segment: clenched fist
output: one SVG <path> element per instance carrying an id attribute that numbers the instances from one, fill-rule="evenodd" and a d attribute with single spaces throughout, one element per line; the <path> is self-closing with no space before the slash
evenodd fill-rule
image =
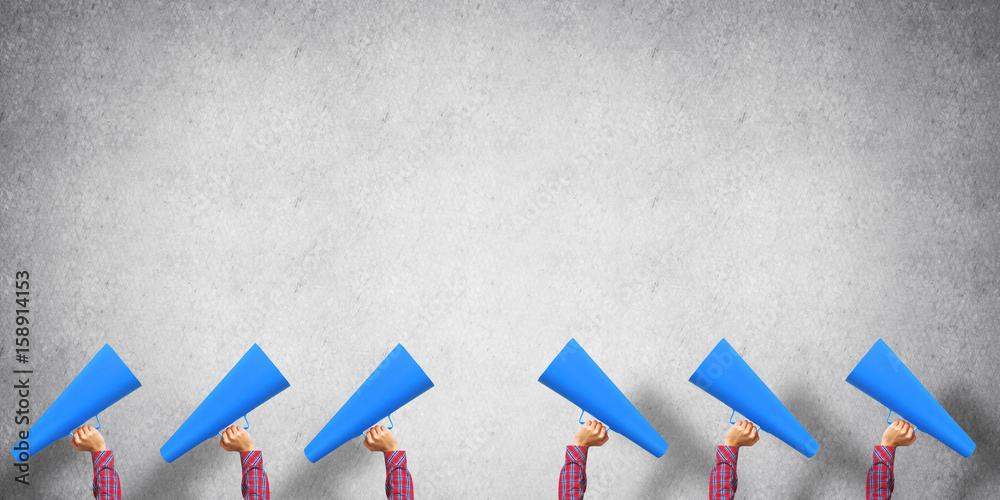
<path id="1" fill-rule="evenodd" d="M 748 446 L 752 446 L 758 442 L 759 438 L 757 427 L 747 420 L 742 420 L 735 423 L 726 433 L 724 441 L 724 446 L 733 446 L 737 447 Z"/>
<path id="2" fill-rule="evenodd" d="M 598 421 L 594 420 L 589 420 L 578 430 L 574 437 L 573 445 L 582 447 L 601 446 L 609 440 L 608 429 L 605 425 Z"/>
<path id="3" fill-rule="evenodd" d="M 388 453 L 398 450 L 398 443 L 392 432 L 384 426 L 380 426 L 376 425 L 368 430 L 365 434 L 364 446 L 368 449 L 374 452 L 379 451 Z"/>
<path id="4" fill-rule="evenodd" d="M 78 451 L 97 452 L 106 450 L 106 445 L 103 436 L 92 426 L 84 425 L 75 430 L 72 434 L 73 438 L 71 442 L 72 447 Z"/>
<path id="5" fill-rule="evenodd" d="M 893 447 L 904 446 L 909 446 L 915 441 L 916 437 L 915 430 L 913 426 L 907 422 L 902 420 L 897 420 L 884 431 L 881 442 L 881 446 L 889 446 Z"/>
<path id="6" fill-rule="evenodd" d="M 220 446 L 227 451 L 234 452 L 248 452 L 254 450 L 254 443 L 250 434 L 242 427 L 238 425 L 232 425 L 221 432 Z"/>

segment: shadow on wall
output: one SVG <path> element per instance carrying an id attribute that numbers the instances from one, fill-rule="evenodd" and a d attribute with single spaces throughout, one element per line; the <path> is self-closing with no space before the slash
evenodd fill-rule
<path id="1" fill-rule="evenodd" d="M 357 485 L 360 470 L 364 467 L 372 465 L 368 457 L 373 453 L 362 446 L 360 436 L 335 450 L 316 463 L 310 463 L 303 453 L 299 453 L 299 458 L 291 468 L 294 472 L 284 479 L 284 484 L 271 486 L 274 498 L 320 498 L 332 500 L 374 497 L 381 491 L 384 496 L 384 483 L 373 485 Z M 371 495 L 358 495 L 358 491 L 372 491 Z"/>
<path id="2" fill-rule="evenodd" d="M 142 498 L 147 499 L 170 498 L 202 498 L 205 493 L 205 485 L 209 483 L 221 482 L 234 485 L 233 494 L 240 495 L 241 478 L 239 464 L 239 454 L 224 451 L 216 442 L 210 441 L 200 444 L 190 451 L 177 459 L 172 463 L 168 463 L 159 456 L 159 447 L 156 451 L 157 457 L 153 468 L 141 475 L 146 479 L 141 483 L 133 484 L 122 470 L 123 466 L 116 461 L 122 486 L 123 498 Z M 235 477 L 230 479 L 217 477 L 219 468 L 216 464 L 223 458 L 235 461 L 236 466 Z"/>
<path id="3" fill-rule="evenodd" d="M 658 461 L 653 474 L 647 477 L 637 478 L 642 484 L 640 498 L 673 498 L 682 493 L 690 494 L 694 492 L 685 491 L 685 482 L 690 485 L 691 478 L 705 478 L 700 482 L 704 487 L 698 496 L 707 494 L 709 474 L 714 463 L 714 451 L 711 458 L 707 458 L 710 453 L 700 450 L 705 447 L 693 440 L 697 433 L 687 420 L 677 410 L 681 405 L 669 400 L 666 393 L 648 385 L 643 385 L 633 401 L 636 406 L 668 443 L 668 449 L 664 456 L 659 459 L 649 458 Z"/>
<path id="4" fill-rule="evenodd" d="M 92 482 L 92 465 L 90 453 L 79 452 L 72 448 L 67 438 L 62 438 L 40 451 L 30 459 L 31 469 L 29 479 L 32 488 L 38 488 L 32 492 L 37 493 L 39 498 L 54 498 L 64 496 L 67 491 L 64 485 L 53 479 L 59 477 L 69 471 L 79 471 L 79 476 L 71 491 L 75 491 L 79 485 L 82 490 L 90 491 Z M 5 489 L 13 489 L 21 485 L 12 486 L 5 486 Z"/>
<path id="5" fill-rule="evenodd" d="M 985 498 L 995 495 L 1000 486 L 997 474 L 997 468 L 1000 463 L 1000 451 L 997 447 L 998 441 L 995 410 L 991 414 L 970 395 L 969 390 L 961 387 L 951 387 L 939 401 L 976 444 L 976 449 L 970 457 L 966 458 L 956 455 L 962 461 L 960 467 L 961 473 L 951 476 L 952 483 L 945 488 L 946 498 Z M 917 439 L 934 439 L 928 436 L 921 436 Z"/>
<path id="6" fill-rule="evenodd" d="M 788 486 L 788 491 L 793 492 L 789 498 L 816 498 L 825 494 L 835 495 L 839 493 L 850 496 L 863 496 L 868 469 L 871 464 L 872 443 L 849 440 L 844 428 L 845 423 L 835 419 L 836 409 L 827 406 L 838 401 L 824 401 L 804 385 L 798 385 L 784 397 L 783 401 L 787 408 L 815 439 L 819 445 L 818 453 L 802 468 L 809 473 L 798 476 L 796 481 Z M 797 451 L 788 448 L 789 452 L 801 456 Z M 875 442 L 878 436 L 873 436 L 869 441 Z"/>

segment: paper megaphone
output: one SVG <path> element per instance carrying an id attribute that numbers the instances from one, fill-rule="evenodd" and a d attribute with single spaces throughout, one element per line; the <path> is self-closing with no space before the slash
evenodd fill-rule
<path id="1" fill-rule="evenodd" d="M 305 448 L 305 454 L 308 460 L 314 463 L 345 443 L 361 434 L 387 416 L 431 388 L 434 384 L 401 344 L 397 345 Z"/>
<path id="2" fill-rule="evenodd" d="M 688 380 L 747 418 L 761 429 L 775 436 L 807 457 L 813 457 L 818 449 L 818 443 L 795 418 L 741 357 L 736 352 L 725 339 L 722 339 Z"/>
<path id="3" fill-rule="evenodd" d="M 846 381 L 899 415 L 922 431 L 934 437 L 964 457 L 969 457 L 975 449 L 976 445 L 964 431 L 882 339 L 879 339 L 867 353 L 849 375 Z"/>
<path id="4" fill-rule="evenodd" d="M 70 435 L 73 430 L 84 424 L 90 419 L 141 386 L 138 380 L 117 353 L 106 343 L 30 428 L 28 438 L 19 442 L 11 451 L 15 460 L 23 462 L 60 438 Z"/>
<path id="5" fill-rule="evenodd" d="M 291 385 L 257 344 L 254 344 L 162 447 L 160 451 L 162 457 L 169 463 L 213 436 L 274 396 Z"/>
<path id="6" fill-rule="evenodd" d="M 624 436 L 658 458 L 663 456 L 668 447 L 666 442 L 611 380 L 575 340 L 571 339 L 537 380 L 608 426 L 612 430 Z"/>

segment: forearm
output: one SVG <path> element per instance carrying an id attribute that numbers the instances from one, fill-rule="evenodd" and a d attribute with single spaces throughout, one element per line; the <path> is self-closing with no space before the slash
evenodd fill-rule
<path id="1" fill-rule="evenodd" d="M 121 494 L 121 489 L 118 475 L 115 469 L 113 452 L 109 450 L 105 451 L 92 452 L 93 474 L 93 492 L 96 500 L 120 500 Z"/>
<path id="2" fill-rule="evenodd" d="M 242 472 L 242 483 L 241 488 L 244 500 L 270 500 L 269 483 L 268 478 L 263 468 L 262 452 L 258 450 L 240 453 Z"/>
<path id="3" fill-rule="evenodd" d="M 588 448 L 579 446 L 567 446 L 565 458 L 565 462 L 560 474 L 559 489 L 559 500 L 578 500 L 583 498 L 585 493 L 587 484 L 586 469 L 586 465 L 588 453 Z"/>
<path id="4" fill-rule="evenodd" d="M 720 446 L 717 448 L 716 463 L 711 473 L 710 480 L 710 493 L 709 498 L 713 500 L 729 500 L 733 498 L 737 489 L 737 473 L 738 447 L 732 446 Z"/>
<path id="5" fill-rule="evenodd" d="M 894 474 L 893 469 L 895 448 L 888 446 L 875 446 L 873 453 L 873 463 L 868 472 L 867 478 L 866 497 L 869 500 L 887 500 L 891 498 L 894 487 Z"/>
<path id="6" fill-rule="evenodd" d="M 387 499 L 392 500 L 412 500 L 414 496 L 412 478 L 407 468 L 407 463 L 405 451 L 399 450 L 384 453 L 386 472 L 386 482 L 385 486 Z"/>

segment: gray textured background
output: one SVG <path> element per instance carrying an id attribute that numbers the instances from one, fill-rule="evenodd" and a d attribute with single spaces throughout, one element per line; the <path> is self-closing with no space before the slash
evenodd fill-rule
<path id="1" fill-rule="evenodd" d="M 843 381 L 874 340 L 883 337 L 980 446 L 967 460 L 926 436 L 896 458 L 898 498 L 993 498 L 1000 495 L 998 333 L 1000 322 L 1000 83 L 1000 9 L 993 1 L 636 3 L 506 2 L 259 3 L 0 2 L 0 250 L 3 408 L 0 433 L 12 445 L 13 271 L 31 271 L 35 416 L 41 413 L 104 342 L 112 343 L 144 385 L 102 415 L 129 498 L 239 498 L 239 459 L 210 442 L 168 465 L 157 450 L 251 344 L 260 343 L 293 386 L 249 416 L 276 498 L 382 498 L 384 468 L 357 440 L 312 465 L 301 450 L 391 348 L 402 341 L 438 386 L 393 416 L 421 498 L 554 498 L 564 450 L 576 428 L 576 408 L 535 381 L 566 340 L 575 336 L 671 444 L 659 461 L 619 436 L 591 454 L 589 498 L 702 498 L 729 411 L 686 379 L 719 338 L 725 336 L 821 443 L 818 455 L 810 460 L 769 436 L 741 454 L 739 498 L 861 498 L 872 449 L 884 427 L 885 409 Z M 61 441 L 32 459 L 32 487 L 16 487 L 6 466 L 0 497 L 87 498 L 92 468 L 88 459 Z"/>

